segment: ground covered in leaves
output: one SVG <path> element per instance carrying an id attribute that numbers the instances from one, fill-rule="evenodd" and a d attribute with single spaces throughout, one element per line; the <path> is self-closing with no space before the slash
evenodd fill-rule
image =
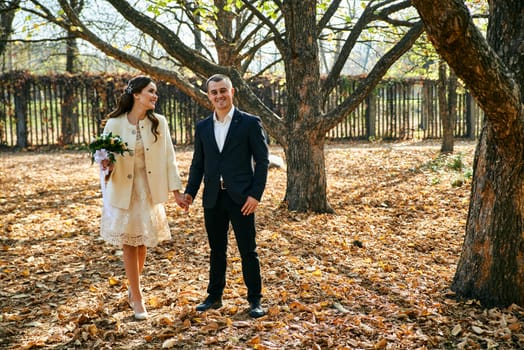
<path id="1" fill-rule="evenodd" d="M 206 295 L 208 251 L 199 197 L 188 214 L 177 208 L 173 199 L 166 206 L 174 238 L 149 251 L 143 282 L 150 319 L 136 322 L 126 301 L 126 285 L 120 251 L 100 241 L 98 232 L 101 198 L 96 167 L 92 166 L 85 151 L 5 152 L 0 153 L 0 348 L 11 349 L 323 349 L 509 349 L 524 348 L 524 310 L 516 305 L 505 309 L 483 309 L 476 301 L 457 301 L 449 288 L 461 250 L 468 207 L 474 144 L 458 142 L 453 155 L 439 156 L 439 143 L 369 144 L 331 144 L 326 147 L 328 195 L 335 214 L 293 213 L 282 204 L 286 181 L 286 171 L 271 168 L 266 192 L 257 212 L 258 239 L 264 282 L 264 305 L 268 315 L 256 320 L 248 318 L 239 257 L 233 235 L 230 239 L 228 281 L 222 309 L 201 313 L 193 309 Z M 182 176 L 186 179 L 192 148 L 177 149 Z M 272 154 L 283 155 L 281 148 L 271 147 Z"/>

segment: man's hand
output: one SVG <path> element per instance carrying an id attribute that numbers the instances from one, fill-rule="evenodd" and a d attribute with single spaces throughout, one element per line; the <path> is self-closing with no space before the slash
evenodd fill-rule
<path id="1" fill-rule="evenodd" d="M 187 212 L 192 201 L 188 201 L 187 196 L 191 197 L 191 196 L 186 194 L 182 194 L 178 191 L 174 191 L 175 199 L 176 203 L 183 209 Z"/>
<path id="2" fill-rule="evenodd" d="M 193 202 L 193 197 L 189 194 L 185 193 L 184 196 L 185 199 L 188 204 L 188 206 L 192 204 Z"/>
<path id="3" fill-rule="evenodd" d="M 245 203 L 241 209 L 242 214 L 246 216 L 254 213 L 258 205 L 259 201 L 254 198 L 250 196 L 248 196 Z"/>

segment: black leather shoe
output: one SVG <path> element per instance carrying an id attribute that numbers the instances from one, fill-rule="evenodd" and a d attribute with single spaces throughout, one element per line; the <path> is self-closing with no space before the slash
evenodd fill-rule
<path id="1" fill-rule="evenodd" d="M 256 302 L 251 302 L 250 305 L 249 316 L 253 318 L 258 318 L 264 316 L 265 314 L 264 310 L 263 310 L 259 301 L 254 301 Z"/>
<path id="2" fill-rule="evenodd" d="M 222 307 L 222 303 L 221 299 L 215 299 L 207 298 L 204 302 L 196 306 L 196 310 L 199 311 L 205 311 L 211 308 L 216 309 Z"/>

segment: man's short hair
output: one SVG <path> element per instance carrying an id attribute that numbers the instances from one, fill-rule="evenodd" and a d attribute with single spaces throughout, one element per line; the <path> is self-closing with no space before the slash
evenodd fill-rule
<path id="1" fill-rule="evenodd" d="M 208 86 L 210 82 L 215 82 L 226 81 L 226 83 L 230 86 L 228 87 L 232 87 L 232 83 L 230 78 L 226 75 L 222 74 L 215 74 L 210 77 L 207 80 L 205 84 L 206 91 L 208 90 Z"/>

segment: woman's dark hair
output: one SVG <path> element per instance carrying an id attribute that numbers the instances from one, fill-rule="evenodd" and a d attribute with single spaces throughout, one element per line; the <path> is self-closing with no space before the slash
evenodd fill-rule
<path id="1" fill-rule="evenodd" d="M 139 93 L 148 85 L 154 81 L 150 77 L 144 76 L 136 76 L 129 81 L 127 86 L 124 91 L 124 93 L 120 97 L 116 109 L 108 114 L 106 120 L 110 118 L 115 118 L 125 113 L 130 112 L 134 104 L 134 100 L 133 93 Z M 155 143 L 158 138 L 159 133 L 158 129 L 159 121 L 155 115 L 153 110 L 148 110 L 146 113 L 147 118 L 151 120 L 152 124 L 151 130 L 155 138 Z"/>

